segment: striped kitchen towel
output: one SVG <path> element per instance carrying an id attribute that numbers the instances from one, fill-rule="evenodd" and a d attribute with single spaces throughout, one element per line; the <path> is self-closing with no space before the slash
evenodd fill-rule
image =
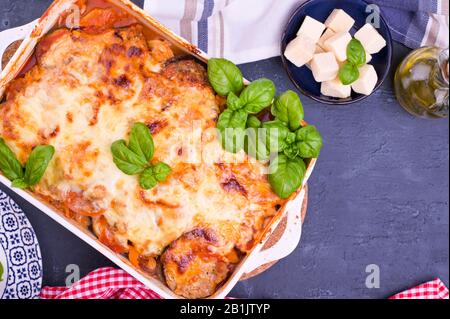
<path id="1" fill-rule="evenodd" d="M 144 9 L 168 27 L 210 55 L 216 57 L 226 57 L 237 63 L 245 63 L 272 57 L 280 54 L 279 43 L 283 29 L 290 15 L 304 0 L 145 0 Z M 380 8 L 390 27 L 394 39 L 411 48 L 415 48 L 426 45 L 434 45 L 442 47 L 448 47 L 449 35 L 449 5 L 448 0 L 369 0 L 368 2 L 377 4 Z"/>

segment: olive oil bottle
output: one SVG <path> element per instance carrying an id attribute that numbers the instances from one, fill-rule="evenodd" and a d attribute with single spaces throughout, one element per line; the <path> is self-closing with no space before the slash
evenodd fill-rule
<path id="1" fill-rule="evenodd" d="M 397 99 L 404 109 L 415 116 L 427 118 L 444 118 L 448 117 L 449 100 L 449 49 L 444 50 L 434 47 L 423 47 L 411 52 L 400 65 L 397 70 L 395 77 L 395 89 Z"/>

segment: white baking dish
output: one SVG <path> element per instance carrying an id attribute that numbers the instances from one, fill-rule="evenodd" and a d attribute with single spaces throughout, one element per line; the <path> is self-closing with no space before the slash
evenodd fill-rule
<path id="1" fill-rule="evenodd" d="M 210 298 L 220 299 L 225 297 L 239 280 L 243 274 L 248 273 L 262 265 L 285 257 L 293 251 L 299 242 L 301 234 L 301 221 L 300 214 L 303 201 L 305 197 L 305 185 L 312 172 L 317 159 L 313 159 L 309 162 L 302 187 L 280 210 L 264 232 L 261 238 L 249 254 L 244 258 L 225 284 Z M 5 50 L 13 41 L 25 39 L 0 75 L 0 100 L 8 83 L 17 76 L 32 54 L 39 39 L 52 29 L 63 12 L 73 6 L 76 0 L 56 0 L 44 14 L 41 18 L 27 25 L 0 33 L 0 58 Z M 46 203 L 41 201 L 30 192 L 10 187 L 11 183 L 4 176 L 0 175 L 0 182 L 8 187 L 104 255 L 164 298 L 181 298 L 175 294 L 161 281 L 148 275 L 132 266 L 128 259 L 114 252 L 100 242 L 91 232 L 87 231 Z M 134 4 L 127 0 L 109 0 L 112 4 L 126 11 L 146 27 L 152 30 L 160 36 L 170 41 L 177 47 L 203 61 L 207 61 L 208 58 L 206 54 L 166 28 Z M 278 242 L 268 249 L 262 250 L 264 244 L 280 222 L 287 214 L 287 221 L 286 228 Z"/>

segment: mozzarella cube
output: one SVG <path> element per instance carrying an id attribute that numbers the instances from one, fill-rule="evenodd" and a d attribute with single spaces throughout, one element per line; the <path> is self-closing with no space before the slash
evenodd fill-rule
<path id="1" fill-rule="evenodd" d="M 386 46 L 386 41 L 370 23 L 366 23 L 362 28 L 355 33 L 355 38 L 359 40 L 365 49 L 369 54 L 373 54 L 377 53 Z"/>
<path id="2" fill-rule="evenodd" d="M 325 52 L 323 48 L 321 46 L 317 45 L 316 44 L 316 49 L 314 53 L 314 54 L 323 53 Z M 306 62 L 306 66 L 310 69 L 311 69 L 311 61 L 313 60 L 310 60 L 307 64 Z"/>
<path id="3" fill-rule="evenodd" d="M 332 36 L 324 42 L 324 49 L 333 52 L 335 55 L 337 60 L 340 62 L 347 60 L 347 47 L 352 38 L 349 32 L 340 32 Z"/>
<path id="4" fill-rule="evenodd" d="M 335 79 L 328 81 L 322 82 L 321 87 L 321 92 L 323 95 L 338 98 L 347 98 L 351 96 L 351 85 L 343 85 L 339 78 L 335 78 Z"/>
<path id="5" fill-rule="evenodd" d="M 313 57 L 316 47 L 315 42 L 307 36 L 301 34 L 293 40 L 287 46 L 284 54 L 286 58 L 298 67 L 301 67 L 310 61 Z"/>
<path id="6" fill-rule="evenodd" d="M 372 65 L 367 64 L 359 68 L 360 75 L 358 79 L 351 84 L 352 89 L 357 93 L 366 95 L 370 95 L 373 91 L 378 81 L 378 76 L 375 69 Z"/>
<path id="7" fill-rule="evenodd" d="M 309 16 L 306 16 L 297 34 L 298 35 L 302 35 L 300 34 L 307 36 L 312 39 L 315 43 L 317 43 L 322 34 L 325 29 L 325 25 L 322 23 L 314 19 Z"/>
<path id="8" fill-rule="evenodd" d="M 330 28 L 331 29 L 335 32 L 348 32 L 353 26 L 355 22 L 355 20 L 343 10 L 341 9 L 334 9 L 330 15 L 325 22 L 326 27 Z"/>
<path id="9" fill-rule="evenodd" d="M 324 44 L 326 40 L 327 40 L 334 35 L 335 35 L 335 32 L 331 29 L 328 28 L 323 34 L 320 38 L 317 44 L 323 48 L 324 48 Z"/>
<path id="10" fill-rule="evenodd" d="M 327 52 L 325 53 L 319 53 L 314 55 L 310 63 L 313 75 L 316 82 L 320 82 L 332 80 L 336 78 L 339 70 L 339 66 L 333 53 L 331 52 Z"/>
<path id="11" fill-rule="evenodd" d="M 366 53 L 366 64 L 370 62 L 372 59 L 372 55 L 367 52 Z"/>

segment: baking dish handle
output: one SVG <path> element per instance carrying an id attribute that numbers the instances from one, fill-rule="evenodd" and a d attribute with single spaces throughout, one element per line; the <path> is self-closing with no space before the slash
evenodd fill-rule
<path id="1" fill-rule="evenodd" d="M 23 40 L 32 30 L 38 21 L 36 20 L 25 25 L 10 29 L 0 32 L 0 62 L 3 56 L 3 55 L 8 47 L 14 42 L 19 40 Z M 0 71 L 5 67 L 0 64 Z"/>
<path id="2" fill-rule="evenodd" d="M 282 235 L 275 245 L 267 249 L 261 251 L 253 256 L 246 264 L 246 268 L 245 273 L 249 273 L 268 263 L 280 260 L 293 252 L 298 245 L 301 237 L 302 228 L 301 213 L 301 209 L 306 193 L 304 186 L 299 195 L 296 199 L 289 203 L 287 209 L 287 219 L 286 228 Z"/>

